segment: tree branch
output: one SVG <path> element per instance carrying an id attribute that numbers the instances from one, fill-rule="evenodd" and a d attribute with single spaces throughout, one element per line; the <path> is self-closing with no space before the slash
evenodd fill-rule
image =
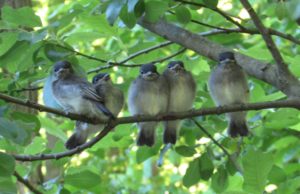
<path id="1" fill-rule="evenodd" d="M 281 72 L 279 73 L 283 73 L 287 71 L 288 71 L 287 65 L 285 64 L 283 59 L 279 51 L 271 37 L 267 28 L 265 28 L 262 22 L 259 18 L 255 11 L 253 9 L 248 1 L 249 0 L 240 0 L 240 1 L 251 17 L 255 25 L 261 34 L 268 48 L 272 55 L 275 60 L 278 67 Z"/>
<path id="2" fill-rule="evenodd" d="M 142 17 L 138 22 L 141 26 L 151 31 L 156 34 L 161 36 L 169 40 L 179 44 L 184 47 L 192 50 L 203 56 L 207 57 L 213 60 L 217 61 L 219 53 L 232 50 L 225 47 L 219 44 L 215 43 L 200 35 L 192 33 L 184 29 L 173 24 L 167 22 L 162 19 L 155 23 L 151 23 L 147 21 Z M 291 73 L 287 73 L 281 76 L 286 80 L 287 85 L 286 83 L 283 87 L 278 81 L 278 75 L 277 71 L 276 66 L 260 61 L 239 53 L 235 51 L 235 57 L 239 65 L 249 74 L 272 85 L 282 91 L 289 96 L 293 96 L 300 97 L 300 83 L 298 79 L 294 77 Z"/>
<path id="3" fill-rule="evenodd" d="M 34 187 L 28 180 L 24 179 L 21 175 L 16 172 L 18 171 L 15 171 L 13 175 L 17 178 L 17 180 L 23 184 L 32 192 L 36 194 L 42 194 L 42 192 L 41 192 Z"/>
<path id="4" fill-rule="evenodd" d="M 192 2 L 181 0 L 173 0 L 179 2 L 180 2 L 184 4 L 187 4 L 196 6 L 200 7 L 204 7 L 213 11 L 216 12 L 222 16 L 227 20 L 241 29 L 245 29 L 246 28 L 239 23 L 233 19 L 225 12 L 221 10 L 216 7 L 214 8 L 215 7 L 210 7 L 204 4 L 200 3 Z"/>
<path id="5" fill-rule="evenodd" d="M 81 121 L 92 123 L 107 123 L 106 127 L 94 138 L 90 141 L 74 149 L 64 152 L 51 154 L 29 155 L 13 155 L 16 160 L 25 161 L 45 160 L 52 159 L 58 159 L 64 157 L 71 156 L 80 152 L 92 146 L 107 135 L 114 127 L 121 124 L 125 124 L 139 122 L 156 121 L 171 120 L 175 120 L 195 117 L 198 116 L 210 115 L 217 114 L 221 114 L 229 112 L 233 112 L 251 110 L 256 110 L 272 108 L 300 108 L 300 99 L 288 99 L 290 100 L 285 100 L 270 102 L 264 102 L 247 104 L 243 104 L 226 106 L 210 108 L 205 108 L 196 110 L 192 110 L 183 112 L 171 113 L 163 114 L 154 116 L 140 115 L 129 117 L 121 117 L 114 120 L 110 120 L 106 119 L 104 120 L 100 120 L 96 119 L 92 120 L 81 115 Z M 72 119 L 77 119 L 73 116 L 76 114 L 65 115 L 61 114 L 61 115 Z M 27 102 L 26 106 L 30 105 Z M 14 98 L 13 102 L 16 102 Z M 0 97 L 3 99 L 1 94 Z"/>
<path id="6" fill-rule="evenodd" d="M 271 101 L 255 103 L 241 104 L 230 105 L 217 107 L 196 109 L 198 110 L 193 109 L 189 111 L 180 112 L 163 114 L 154 116 L 142 115 L 123 117 L 117 118 L 114 122 L 115 125 L 132 123 L 139 122 L 153 121 L 172 120 L 182 119 L 194 117 L 199 116 L 212 115 L 217 114 L 217 115 L 230 112 L 246 111 L 253 110 L 257 110 L 273 108 L 293 108 L 300 109 L 300 99 L 289 99 L 287 100 Z M 73 120 L 77 120 L 93 124 L 108 123 L 109 119 L 105 119 L 89 118 L 84 115 L 74 114 L 76 113 L 71 113 L 67 114 L 62 111 L 35 103 L 27 100 L 23 100 L 0 93 L 0 98 L 7 102 L 9 102 L 21 105 L 35 109 L 41 112 L 47 112 L 62 116 Z"/>
<path id="7" fill-rule="evenodd" d="M 123 64 L 132 59 L 143 54 L 147 54 L 147 53 L 157 49 L 165 47 L 172 44 L 172 42 L 171 41 L 167 41 L 165 42 L 160 44 L 143 50 L 141 50 L 131 55 L 125 59 L 119 62 L 121 64 Z"/>
<path id="8" fill-rule="evenodd" d="M 87 74 L 94 73 L 101 71 L 105 69 L 109 69 L 115 66 L 124 67 L 132 68 L 137 67 L 139 67 L 143 64 L 126 64 L 118 63 L 115 63 L 111 64 L 107 64 L 109 65 L 99 67 L 92 70 L 89 70 L 87 73 Z M 184 48 L 182 49 L 181 49 L 177 52 L 169 56 L 159 59 L 149 62 L 147 63 L 160 63 L 164 61 L 174 57 L 182 53 L 187 49 Z"/>
<path id="9" fill-rule="evenodd" d="M 51 113 L 65 117 L 69 118 L 73 120 L 77 120 L 91 123 L 95 122 L 93 120 L 93 119 L 85 117 L 82 117 L 82 115 L 71 113 L 66 113 L 63 111 L 42 105 L 28 100 L 24 100 L 17 98 L 4 94 L 0 93 L 0 99 L 4 100 L 4 101 L 20 105 L 34 109 L 35 109 L 41 112 L 46 112 Z"/>

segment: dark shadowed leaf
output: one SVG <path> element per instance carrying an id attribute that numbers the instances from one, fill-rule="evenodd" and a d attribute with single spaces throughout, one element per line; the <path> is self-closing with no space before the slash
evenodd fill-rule
<path id="1" fill-rule="evenodd" d="M 175 148 L 175 151 L 179 154 L 186 157 L 190 157 L 194 155 L 196 152 L 194 148 L 193 147 L 183 146 L 179 146 Z"/>
<path id="2" fill-rule="evenodd" d="M 146 11 L 145 18 L 150 22 L 156 22 L 164 13 L 167 9 L 168 7 L 168 3 L 164 1 L 149 1 L 145 3 L 145 13 Z"/>
<path id="3" fill-rule="evenodd" d="M 15 167 L 15 161 L 13 157 L 9 155 L 2 153 L 0 153 L 0 177 L 8 177 L 13 174 Z"/>
<path id="4" fill-rule="evenodd" d="M 176 16 L 179 22 L 183 23 L 184 24 L 189 22 L 191 18 L 191 14 L 189 10 L 187 10 L 189 9 L 183 6 L 180 6 L 176 8 L 175 11 Z"/>

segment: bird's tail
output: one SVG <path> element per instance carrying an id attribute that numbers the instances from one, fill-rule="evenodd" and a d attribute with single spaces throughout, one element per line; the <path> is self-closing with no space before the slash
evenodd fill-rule
<path id="1" fill-rule="evenodd" d="M 85 143 L 87 139 L 88 135 L 88 130 L 87 132 L 88 125 L 89 124 L 77 121 L 75 131 L 66 142 L 65 145 L 66 148 L 70 150 L 71 149 L 76 148 L 76 147 L 81 145 Z"/>
<path id="2" fill-rule="evenodd" d="M 137 139 L 137 144 L 138 146 L 142 146 L 145 145 L 150 147 L 154 145 L 155 141 L 155 130 L 157 123 L 157 122 L 147 122 L 143 123 L 140 123 L 138 124 L 140 129 L 139 132 Z"/>
<path id="3" fill-rule="evenodd" d="M 174 120 L 176 121 L 167 121 L 163 124 L 165 125 L 164 127 L 163 140 L 164 144 L 176 144 L 177 138 L 178 128 L 180 128 L 180 121 L 178 120 Z"/>
<path id="4" fill-rule="evenodd" d="M 235 113 L 232 113 L 230 116 L 228 131 L 229 135 L 232 137 L 243 136 L 247 136 L 249 132 L 246 120 L 246 116 L 245 113 L 239 112 Z"/>

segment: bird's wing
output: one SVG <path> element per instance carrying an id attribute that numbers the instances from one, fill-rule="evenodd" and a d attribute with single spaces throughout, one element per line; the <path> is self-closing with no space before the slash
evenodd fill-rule
<path id="1" fill-rule="evenodd" d="M 104 100 L 103 96 L 100 96 L 93 87 L 88 86 L 84 86 L 83 88 L 82 86 L 83 93 L 83 97 L 87 99 L 92 101 L 99 102 L 103 103 L 104 101 Z"/>

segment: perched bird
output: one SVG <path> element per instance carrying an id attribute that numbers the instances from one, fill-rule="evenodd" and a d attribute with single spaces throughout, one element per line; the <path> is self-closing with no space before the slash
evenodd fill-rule
<path id="1" fill-rule="evenodd" d="M 241 67 L 237 64 L 235 60 L 234 53 L 230 52 L 224 52 L 219 55 L 219 63 L 216 68 L 212 72 L 209 81 L 209 87 L 210 93 L 213 99 L 218 106 L 237 104 L 247 103 L 249 100 L 249 90 L 245 74 Z M 229 121 L 228 132 L 231 137 L 244 136 L 248 136 L 248 129 L 246 121 L 246 111 L 239 112 L 227 113 L 227 117 Z"/>
<path id="2" fill-rule="evenodd" d="M 163 76 L 167 79 L 170 91 L 168 101 L 168 112 L 178 112 L 190 110 L 192 108 L 196 93 L 196 84 L 191 73 L 185 69 L 184 65 L 182 61 L 173 61 L 168 64 L 168 68 L 164 71 Z M 175 120 L 171 121 L 164 121 L 165 130 L 164 128 L 163 142 L 166 144 L 170 143 L 175 145 L 177 138 L 177 134 L 180 128 L 181 120 Z"/>
<path id="3" fill-rule="evenodd" d="M 95 89 L 98 94 L 102 94 L 104 99 L 105 105 L 108 109 L 112 113 L 114 117 L 117 117 L 123 106 L 124 102 L 124 97 L 123 92 L 112 83 L 110 76 L 108 73 L 100 73 L 93 77 L 92 82 Z M 75 131 L 71 137 L 69 139 L 66 144 L 67 149 L 71 149 L 85 143 L 89 135 L 98 131 L 104 127 L 104 125 L 102 124 L 92 125 L 94 124 L 88 124 L 83 122 L 77 121 Z M 104 115 L 102 115 L 101 119 L 104 119 Z"/>
<path id="4" fill-rule="evenodd" d="M 151 63 L 142 65 L 140 69 L 140 74 L 132 83 L 129 89 L 128 96 L 128 102 L 129 110 L 132 115 L 157 115 L 162 113 L 166 113 L 167 109 L 168 98 L 169 88 L 165 78 L 158 73 L 155 65 Z M 137 141 L 137 146 L 144 146 L 142 145 L 152 146 L 155 142 L 155 129 L 157 126 L 158 122 L 141 122 L 137 124 L 139 129 L 139 133 Z"/>
<path id="5" fill-rule="evenodd" d="M 52 83 L 52 92 L 57 103 L 68 113 L 70 112 L 85 115 L 92 118 L 100 118 L 104 115 L 113 119 L 114 115 L 110 111 L 104 104 L 104 97 L 102 93 L 98 93 L 92 84 L 85 79 L 80 77 L 75 74 L 72 67 L 70 63 L 66 61 L 60 61 L 55 64 L 53 69 L 54 75 L 54 79 Z M 76 125 L 82 125 L 87 126 L 87 123 L 77 122 Z M 73 147 L 68 145 L 68 141 L 65 147 Z"/>

